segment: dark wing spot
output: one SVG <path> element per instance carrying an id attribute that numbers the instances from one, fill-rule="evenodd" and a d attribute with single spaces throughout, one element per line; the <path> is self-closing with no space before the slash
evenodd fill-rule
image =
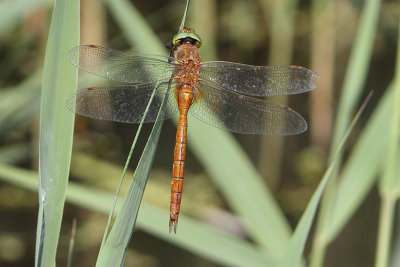
<path id="1" fill-rule="evenodd" d="M 289 111 L 290 111 L 293 109 L 289 107 L 284 105 L 280 105 L 280 107 L 285 109 Z"/>
<path id="2" fill-rule="evenodd" d="M 290 67 L 294 69 L 303 69 L 303 67 L 295 65 L 291 65 Z"/>

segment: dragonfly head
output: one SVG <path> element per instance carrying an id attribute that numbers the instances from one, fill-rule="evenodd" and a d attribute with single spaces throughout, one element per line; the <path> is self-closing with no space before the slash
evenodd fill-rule
<path id="1" fill-rule="evenodd" d="M 181 31 L 174 36 L 172 43 L 173 48 L 175 48 L 179 46 L 181 44 L 187 42 L 189 42 L 194 45 L 198 47 L 198 48 L 201 47 L 202 43 L 201 38 L 196 34 L 195 34 L 194 30 L 187 28 L 183 28 Z"/>

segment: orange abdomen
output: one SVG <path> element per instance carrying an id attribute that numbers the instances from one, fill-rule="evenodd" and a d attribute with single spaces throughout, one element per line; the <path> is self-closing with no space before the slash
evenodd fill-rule
<path id="1" fill-rule="evenodd" d="M 174 158 L 172 174 L 171 189 L 170 219 L 169 224 L 170 233 L 173 227 L 175 234 L 176 232 L 180 208 L 181 199 L 183 187 L 184 171 L 186 149 L 187 137 L 187 113 L 192 103 L 194 96 L 194 91 L 192 86 L 188 85 L 183 85 L 180 87 L 178 86 L 176 90 L 178 90 L 177 94 L 177 98 L 178 106 L 180 114 L 177 127 L 176 142 L 174 152 Z"/>

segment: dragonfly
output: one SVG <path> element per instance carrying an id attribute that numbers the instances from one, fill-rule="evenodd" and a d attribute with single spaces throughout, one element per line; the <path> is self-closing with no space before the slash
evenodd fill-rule
<path id="1" fill-rule="evenodd" d="M 127 53 L 95 45 L 81 45 L 70 50 L 67 55 L 68 60 L 83 71 L 126 84 L 116 86 L 87 88 L 79 91 L 67 99 L 67 108 L 78 114 L 92 118 L 127 123 L 154 122 L 168 119 L 176 113 L 179 117 L 177 125 L 176 140 L 173 156 L 169 229 L 176 233 L 182 197 L 187 142 L 188 112 L 201 121 L 209 125 L 236 133 L 268 135 L 294 135 L 306 131 L 307 124 L 303 117 L 291 108 L 286 106 L 267 101 L 266 97 L 278 95 L 290 95 L 306 92 L 316 88 L 314 81 L 318 76 L 315 72 L 301 66 L 257 66 L 221 61 L 202 62 L 199 53 L 202 41 L 193 29 L 183 28 L 174 37 L 170 44 L 171 56 L 167 56 Z M 160 112 L 164 100 L 167 112 Z"/>

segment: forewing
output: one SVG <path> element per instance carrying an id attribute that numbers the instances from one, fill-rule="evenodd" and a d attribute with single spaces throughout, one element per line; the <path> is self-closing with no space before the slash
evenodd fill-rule
<path id="1" fill-rule="evenodd" d="M 313 80 L 319 76 L 309 69 L 298 66 L 254 66 L 229 62 L 216 62 L 207 62 L 203 63 L 199 73 L 201 78 L 215 83 L 227 89 L 240 93 L 248 95 L 261 97 L 279 95 L 288 95 L 306 92 L 317 88 Z"/>
<path id="2" fill-rule="evenodd" d="M 206 81 L 202 81 L 199 85 L 201 95 L 196 103 L 189 109 L 196 118 L 212 126 L 237 133 L 271 135 L 294 135 L 306 131 L 308 125 L 303 118 L 296 112 L 290 108 L 260 99 L 243 95 L 224 89 L 213 83 Z"/>
<path id="3" fill-rule="evenodd" d="M 164 120 L 170 118 L 170 114 L 177 110 L 173 94 L 170 94 L 169 83 L 164 83 L 160 85 L 150 83 L 145 84 L 109 87 L 98 87 L 83 89 L 70 96 L 67 101 L 66 107 L 77 114 L 97 119 L 108 120 L 127 123 L 140 123 L 145 115 L 144 122 L 153 122 L 157 120 Z M 170 112 L 163 111 L 157 119 L 157 117 L 162 101 L 166 95 Z M 147 112 L 145 112 L 151 98 L 152 100 Z M 152 97 L 154 91 L 154 96 Z"/>
<path id="4" fill-rule="evenodd" d="M 120 51 L 93 45 L 83 45 L 72 48 L 67 54 L 68 60 L 74 65 L 87 72 L 119 82 L 130 83 L 143 83 L 166 80 L 170 79 L 174 69 L 174 60 L 173 58 L 156 55 L 150 55 L 125 53 Z"/>

